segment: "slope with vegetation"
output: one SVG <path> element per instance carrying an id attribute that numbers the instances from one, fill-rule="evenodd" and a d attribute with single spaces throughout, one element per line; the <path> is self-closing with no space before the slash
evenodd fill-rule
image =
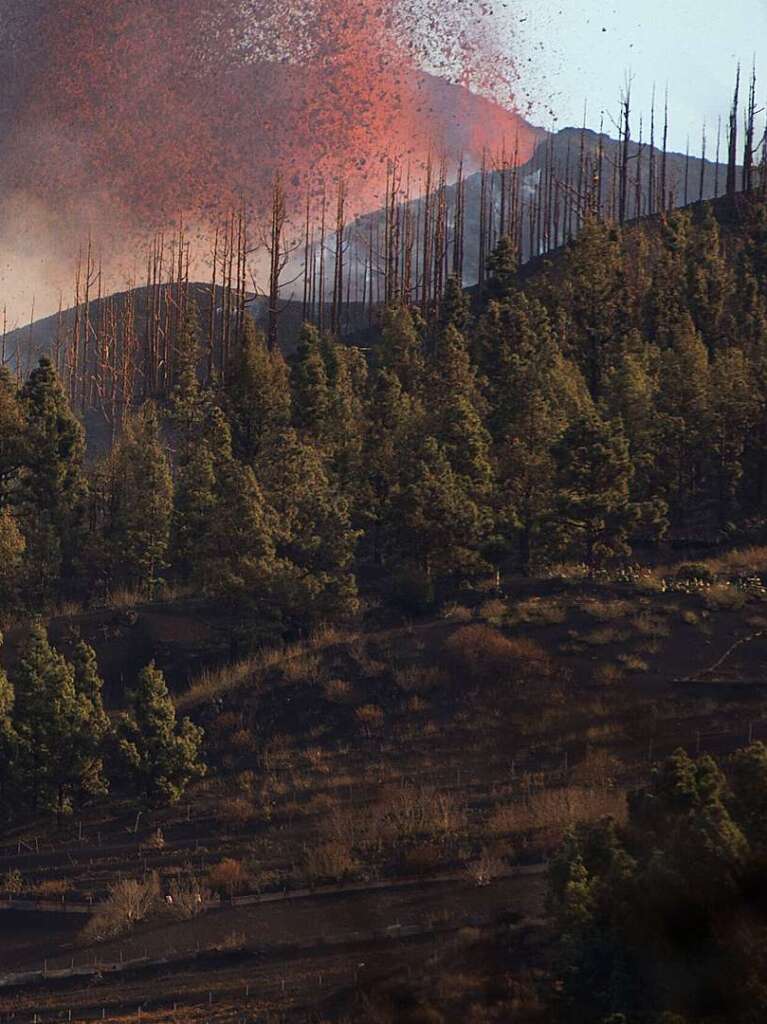
<path id="1" fill-rule="evenodd" d="M 520 277 L 511 241 L 499 240 L 482 293 L 468 297 L 453 280 L 431 318 L 398 303 L 386 309 L 369 354 L 305 325 L 289 363 L 246 319 L 226 383 L 202 386 L 195 316 L 178 324 L 172 390 L 136 410 L 107 456 L 86 460 L 85 435 L 47 359 L 20 385 L 5 371 L 0 378 L 0 610 L 7 638 L 0 688 L 0 809 L 6 834 L 0 872 L 7 903 L 45 896 L 95 908 L 84 931 L 75 916 L 54 943 L 34 935 L 1 962 L 4 970 L 155 954 L 172 947 L 199 977 L 186 996 L 217 992 L 234 1014 L 240 980 L 262 978 L 263 1008 L 301 1017 L 316 996 L 307 978 L 327 977 L 327 1019 L 500 1020 L 515 1007 L 529 1019 L 654 1020 L 667 1009 L 694 1021 L 718 1019 L 648 978 L 620 916 L 657 866 L 647 848 L 654 762 L 678 747 L 725 755 L 764 736 L 762 669 L 767 642 L 764 539 L 767 318 L 767 208 L 753 197 L 622 229 L 594 221 L 555 259 Z M 132 981 L 102 978 L 98 992 L 47 979 L 9 990 L 1 1005 L 23 1015 L 69 1008 L 134 1012 L 139 991 L 164 1011 L 184 994 L 184 967 L 170 976 L 146 964 Z M 677 754 L 673 771 L 715 778 L 702 802 L 710 844 L 729 841 L 743 887 L 759 850 L 747 833 L 755 813 L 705 760 L 691 767 Z M 514 872 L 551 854 L 569 827 L 609 815 L 627 831 L 576 831 L 558 858 L 552 905 L 563 922 L 561 948 L 530 922 L 544 915 L 541 886 Z M 618 892 L 582 850 L 606 843 L 636 889 Z M 595 989 L 586 952 L 609 926 L 615 958 Z M 433 932 L 430 938 L 379 935 L 412 922 L 406 891 Z M 665 809 L 655 820 L 657 850 L 677 842 L 678 821 Z M 279 912 L 236 906 L 237 896 L 282 895 Z M 645 1002 L 601 995 L 630 973 Z M 293 988 L 273 972 L 289 947 L 295 960 Z M 734 776 L 760 766 L 760 747 L 734 759 Z M 323 917 L 308 953 L 298 937 Z M 348 972 L 368 958 L 382 969 Z"/>

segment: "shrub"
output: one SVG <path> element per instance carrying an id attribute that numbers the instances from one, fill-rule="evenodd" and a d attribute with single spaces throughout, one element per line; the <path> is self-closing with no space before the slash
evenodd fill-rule
<path id="1" fill-rule="evenodd" d="M 632 620 L 631 625 L 634 630 L 642 636 L 650 638 L 660 638 L 667 637 L 670 632 L 670 628 L 667 622 L 658 616 L 644 612 Z"/>
<path id="2" fill-rule="evenodd" d="M 99 906 L 83 930 L 82 937 L 85 941 L 101 941 L 117 937 L 128 932 L 136 925 L 158 912 L 162 905 L 162 901 L 159 879 L 155 872 L 143 880 L 133 879 L 125 879 L 110 885 L 108 899 Z"/>
<path id="3" fill-rule="evenodd" d="M 548 677 L 552 671 L 551 659 L 538 644 L 527 638 L 509 638 L 487 625 L 476 624 L 461 628 L 450 637 L 446 645 L 448 656 L 458 670 L 471 679 L 478 680 L 490 677 L 515 677 L 519 679 L 529 679 L 537 676 Z"/>
<path id="4" fill-rule="evenodd" d="M 468 865 L 467 872 L 470 878 L 479 886 L 487 886 L 494 880 L 502 876 L 505 872 L 506 868 L 502 858 L 487 849 L 483 849 L 479 858 Z"/>
<path id="5" fill-rule="evenodd" d="M 368 704 L 360 707 L 355 710 L 355 715 L 367 736 L 371 735 L 372 731 L 381 728 L 384 722 L 384 712 L 378 705 Z"/>
<path id="6" fill-rule="evenodd" d="M 626 815 L 625 795 L 619 791 L 608 789 L 588 789 L 574 786 L 552 789 L 545 789 L 533 794 L 527 802 L 520 802 L 499 808 L 490 819 L 490 829 L 497 834 L 502 834 L 549 829 L 563 831 L 582 821 L 593 821 L 610 815 L 618 820 L 624 820 Z"/>
<path id="7" fill-rule="evenodd" d="M 748 594 L 741 589 L 734 587 L 724 582 L 711 585 L 705 592 L 704 599 L 706 606 L 714 610 L 727 611 L 736 611 L 743 608 L 748 598 Z"/>
<path id="8" fill-rule="evenodd" d="M 405 692 L 411 692 L 415 693 L 426 692 L 435 688 L 446 681 L 444 674 L 438 667 L 432 666 L 410 665 L 394 670 L 394 680 L 397 686 Z"/>
<path id="9" fill-rule="evenodd" d="M 244 824 L 253 819 L 255 812 L 252 800 L 243 795 L 234 795 L 220 800 L 217 805 L 216 814 L 217 819 L 223 823 Z"/>
<path id="10" fill-rule="evenodd" d="M 400 841 L 421 836 L 448 836 L 460 832 L 466 825 L 466 810 L 453 796 L 425 787 L 402 785 L 386 789 L 372 810 L 373 818 L 372 828 L 379 838 Z"/>
<path id="11" fill-rule="evenodd" d="M 193 918 L 204 912 L 206 903 L 211 900 L 211 891 L 200 883 L 199 879 L 192 873 L 171 881 L 167 905 L 172 915 L 187 920 Z"/>
<path id="12" fill-rule="evenodd" d="M 588 749 L 584 758 L 577 764 L 572 773 L 573 782 L 580 786 L 608 788 L 613 785 L 620 770 L 621 764 L 620 760 L 603 748 Z"/>
<path id="13" fill-rule="evenodd" d="M 649 667 L 648 663 L 635 655 L 629 654 L 619 654 L 618 659 L 628 671 L 637 673 L 646 672 Z"/>
<path id="14" fill-rule="evenodd" d="M 210 888 L 222 895 L 232 896 L 241 891 L 246 887 L 249 881 L 249 874 L 242 862 L 233 858 L 225 858 L 218 864 L 211 867 L 208 873 L 208 880 Z"/>
<path id="15" fill-rule="evenodd" d="M 323 688 L 326 699 L 335 703 L 342 703 L 350 699 L 352 692 L 352 685 L 348 681 L 335 678 L 326 682 Z"/>
<path id="16" fill-rule="evenodd" d="M 623 678 L 623 671 L 619 666 L 612 663 L 601 663 L 594 670 L 594 682 L 601 686 L 613 686 L 621 682 Z"/>
<path id="17" fill-rule="evenodd" d="M 602 622 L 610 622 L 628 615 L 633 609 L 631 602 L 625 600 L 590 598 L 580 602 L 581 610 L 591 617 Z"/>
<path id="18" fill-rule="evenodd" d="M 452 602 L 443 607 L 440 613 L 441 617 L 446 621 L 459 622 L 470 622 L 473 618 L 473 614 L 470 608 L 463 605 Z"/>
<path id="19" fill-rule="evenodd" d="M 24 881 L 20 871 L 17 869 L 10 869 L 5 874 L 0 881 L 0 890 L 12 895 L 16 895 L 24 891 Z"/>
<path id="20" fill-rule="evenodd" d="M 69 880 L 63 879 L 50 879 L 39 882 L 35 888 L 38 895 L 43 899 L 49 898 L 53 899 L 62 897 L 72 889 L 72 884 Z"/>
<path id="21" fill-rule="evenodd" d="M 707 584 L 712 584 L 715 580 L 715 574 L 706 563 L 683 563 L 676 567 L 674 575 L 677 580 L 685 582 L 695 582 Z"/>
<path id="22" fill-rule="evenodd" d="M 539 626 L 545 626 L 561 624 L 567 620 L 567 610 L 561 601 L 553 598 L 531 597 L 515 605 L 511 614 L 512 622 Z"/>
<path id="23" fill-rule="evenodd" d="M 331 879 L 341 879 L 355 873 L 359 868 L 359 864 L 354 855 L 350 844 L 340 839 L 333 839 L 305 848 L 304 866 L 307 877 L 313 880 Z"/>

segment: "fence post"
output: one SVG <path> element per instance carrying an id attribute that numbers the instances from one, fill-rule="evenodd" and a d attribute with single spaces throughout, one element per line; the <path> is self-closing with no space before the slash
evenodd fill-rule
<path id="1" fill-rule="evenodd" d="M 748 737 L 748 742 L 750 746 L 753 741 L 753 726 L 754 724 L 752 720 L 749 724 Z"/>
<path id="2" fill-rule="evenodd" d="M 696 756 L 700 756 L 701 738 L 701 734 L 699 730 L 696 734 Z"/>

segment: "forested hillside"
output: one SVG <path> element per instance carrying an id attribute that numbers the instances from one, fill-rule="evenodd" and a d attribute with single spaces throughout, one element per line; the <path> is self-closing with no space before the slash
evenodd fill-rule
<path id="1" fill-rule="evenodd" d="M 288 358 L 235 303 L 227 327 L 227 366 L 211 365 L 193 300 L 169 322 L 171 359 L 151 397 L 123 408 L 107 451 L 93 447 L 50 358 L 42 358 L 25 379 L 0 374 L 0 616 L 6 637 L 0 681 L 0 811 L 5 829 L 0 893 L 9 916 L 52 894 L 71 901 L 70 922 L 51 940 L 36 932 L 1 962 L 14 970 L 49 956 L 63 969 L 81 954 L 113 964 L 133 955 L 147 965 L 132 981 L 97 978 L 77 989 L 26 974 L 4 1004 L 26 1020 L 76 1003 L 86 1015 L 135 1013 L 151 993 L 158 1007 L 222 998 L 221 1020 L 236 1020 L 244 977 L 260 970 L 262 1006 L 292 1006 L 298 1022 L 312 1019 L 315 987 L 328 986 L 326 1020 L 432 1021 L 501 1019 L 521 1006 L 521 1020 L 656 1020 L 672 1006 L 697 1023 L 699 994 L 720 985 L 729 961 L 715 933 L 719 903 L 699 906 L 678 874 L 701 834 L 712 845 L 711 899 L 744 898 L 762 870 L 758 812 L 764 760 L 760 745 L 719 768 L 675 754 L 659 776 L 652 765 L 679 745 L 724 755 L 765 735 L 763 700 L 767 395 L 767 204 L 752 193 L 622 226 L 589 216 L 576 240 L 520 269 L 513 239 L 498 239 L 482 286 L 464 291 L 453 276 L 429 308 L 392 301 L 373 316 L 364 348 L 305 323 Z M 688 990 L 668 994 L 653 956 L 637 957 L 637 932 L 611 902 L 631 908 L 660 869 L 683 922 L 703 920 L 713 979 L 687 970 Z M 321 935 L 305 954 L 305 929 L 325 915 L 354 954 L 332 958 Z M 347 899 L 382 917 L 385 929 L 350 932 Z M 543 928 L 542 862 L 565 839 L 549 878 L 553 932 Z M 392 975 L 362 971 L 370 944 L 392 962 Z M 275 915 L 236 905 L 239 899 L 295 901 Z M 186 965 L 160 977 L 155 964 L 171 944 Z M 326 887 L 322 915 L 300 917 L 317 884 Z M 643 933 L 652 944 L 668 909 L 662 897 Z M 271 959 L 288 955 L 297 963 L 289 989 Z M 400 917 L 429 915 L 401 946 Z M 523 926 L 497 902 L 500 892 L 525 914 Z M 611 958 L 595 954 L 609 928 Z M 94 382 L 72 377 L 79 397 Z M 410 885 L 417 910 L 397 890 Z M 687 957 L 687 937 L 669 955 Z M 75 932 L 76 913 L 93 915 Z"/>

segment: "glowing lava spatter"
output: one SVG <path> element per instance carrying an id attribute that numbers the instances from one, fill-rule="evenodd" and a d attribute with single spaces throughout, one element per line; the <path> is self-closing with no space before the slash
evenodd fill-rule
<path id="1" fill-rule="evenodd" d="M 117 246 L 118 233 L 151 230 L 182 213 L 200 225 L 244 201 L 258 209 L 278 172 L 301 204 L 306 188 L 344 176 L 353 213 L 380 203 L 388 157 L 400 157 L 417 171 L 429 152 L 478 161 L 484 148 L 518 150 L 520 160 L 529 158 L 536 136 L 513 110 L 513 79 L 490 38 L 491 14 L 484 5 L 430 0 L 291 0 L 278 8 L 267 0 L 8 0 L 0 32 L 0 70 L 7 86 L 0 101 L 0 203 L 33 211 L 64 241 L 68 226 L 80 239 L 88 228 Z"/>

